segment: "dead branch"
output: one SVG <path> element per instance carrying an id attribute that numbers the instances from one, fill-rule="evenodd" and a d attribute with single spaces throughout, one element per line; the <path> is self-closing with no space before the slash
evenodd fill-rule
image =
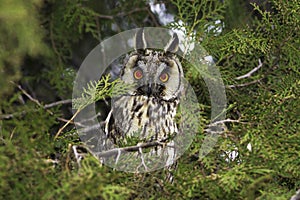
<path id="1" fill-rule="evenodd" d="M 214 122 L 208 125 L 209 126 L 214 126 L 220 124 L 222 124 L 226 122 L 239 123 L 244 123 L 246 122 L 241 122 L 240 120 L 226 119 L 224 120 L 222 120 Z"/>
<path id="2" fill-rule="evenodd" d="M 59 101 L 44 105 L 44 109 L 52 108 L 53 107 L 64 104 L 68 104 L 72 103 L 72 99 L 65 99 L 67 100 L 63 100 Z"/>
<path id="3" fill-rule="evenodd" d="M 140 151 L 142 149 L 151 147 L 156 146 L 163 146 L 165 145 L 164 141 L 156 141 L 152 142 L 142 143 L 135 146 L 131 146 L 119 148 L 116 148 L 102 152 L 94 154 L 99 157 L 110 157 L 115 155 L 119 155 L 120 153 L 127 152 L 131 152 Z"/>
<path id="4" fill-rule="evenodd" d="M 226 88 L 232 88 L 243 87 L 248 86 L 259 82 L 264 79 L 262 78 L 260 78 L 260 79 L 245 83 L 241 84 L 233 85 L 227 85 Z"/>
<path id="5" fill-rule="evenodd" d="M 48 109 L 59 105 L 68 104 L 72 103 L 72 100 L 71 99 L 63 100 L 55 102 L 48 104 L 47 104 L 43 106 L 41 104 L 38 100 L 35 99 L 30 95 L 26 92 L 29 96 L 28 97 L 30 100 L 29 95 L 34 101 L 35 102 L 39 102 L 40 105 L 38 105 L 44 109 Z M 14 116 L 24 115 L 29 111 L 25 112 L 27 111 L 20 111 L 22 112 L 18 112 L 10 114 L 6 114 L 0 115 L 0 120 L 3 119 L 10 119 L 16 117 Z M 58 120 L 62 121 L 65 119 L 61 118 L 58 118 Z M 33 112 L 36 111 L 38 110 L 33 110 Z"/>
<path id="6" fill-rule="evenodd" d="M 253 73 L 260 69 L 263 65 L 260 58 L 259 60 L 258 58 L 258 61 L 259 63 L 257 67 L 256 67 L 246 74 L 243 75 L 235 78 L 237 80 L 238 80 L 250 77 Z"/>

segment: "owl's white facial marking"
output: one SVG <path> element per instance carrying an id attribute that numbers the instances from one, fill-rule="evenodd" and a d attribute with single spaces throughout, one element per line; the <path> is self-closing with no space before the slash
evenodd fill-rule
<path id="1" fill-rule="evenodd" d="M 180 91 L 180 86 L 183 75 L 180 63 L 175 55 L 166 55 L 164 52 L 147 49 L 144 51 L 134 52 L 130 55 L 128 60 L 125 64 L 121 74 L 121 78 L 124 82 L 129 84 L 136 83 L 136 87 L 135 87 L 128 93 L 131 95 L 142 95 L 150 97 L 150 96 L 164 100 L 168 101 L 169 100 L 177 97 Z"/>

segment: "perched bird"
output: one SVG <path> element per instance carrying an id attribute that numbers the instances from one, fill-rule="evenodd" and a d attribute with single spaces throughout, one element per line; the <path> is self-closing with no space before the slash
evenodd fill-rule
<path id="1" fill-rule="evenodd" d="M 111 105 L 111 109 L 105 121 L 104 131 L 108 138 L 112 138 L 114 145 L 127 145 L 131 139 L 135 139 L 137 145 L 144 143 L 155 142 L 167 144 L 153 147 L 148 156 L 143 160 L 145 169 L 153 164 L 153 158 L 150 162 L 146 160 L 155 154 L 162 164 L 167 165 L 173 164 L 176 154 L 176 149 L 171 147 L 174 143 L 172 140 L 178 132 L 178 124 L 176 117 L 180 100 L 180 96 L 184 89 L 182 81 L 184 76 L 181 64 L 176 54 L 179 42 L 178 36 L 174 34 L 164 49 L 164 50 L 147 49 L 147 44 L 143 28 L 136 33 L 135 40 L 135 50 L 125 58 L 119 77 L 123 83 L 131 86 L 125 93 L 112 99 Z"/>

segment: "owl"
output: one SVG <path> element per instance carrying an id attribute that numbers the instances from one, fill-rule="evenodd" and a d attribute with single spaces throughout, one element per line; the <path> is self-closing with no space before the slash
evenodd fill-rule
<path id="1" fill-rule="evenodd" d="M 111 110 L 105 121 L 104 131 L 108 138 L 111 138 L 116 145 L 126 144 L 129 138 L 136 138 L 138 142 L 148 143 L 154 141 L 172 143 L 172 139 L 178 132 L 178 122 L 176 122 L 176 116 L 180 100 L 180 96 L 183 90 L 183 85 L 182 80 L 184 75 L 181 64 L 175 53 L 177 53 L 179 41 L 178 37 L 175 33 L 163 50 L 156 50 L 148 48 L 143 28 L 136 33 L 135 40 L 135 50 L 126 57 L 120 73 L 120 80 L 125 84 L 131 85 L 125 94 L 115 97 L 112 101 Z M 156 147 L 150 152 L 158 154 L 162 152 Z M 171 164 L 173 161 L 167 161 Z M 172 156 L 175 156 L 173 151 Z"/>

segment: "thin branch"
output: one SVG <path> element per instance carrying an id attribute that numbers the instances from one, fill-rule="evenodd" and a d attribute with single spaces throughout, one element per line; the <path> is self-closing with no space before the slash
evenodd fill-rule
<path id="1" fill-rule="evenodd" d="M 119 17 L 121 17 L 133 14 L 133 13 L 143 11 L 147 11 L 148 8 L 146 7 L 142 8 L 136 8 L 126 13 L 122 12 L 117 14 L 116 16 Z"/>
<path id="2" fill-rule="evenodd" d="M 61 121 L 62 122 L 68 122 L 70 120 L 67 119 L 58 117 L 57 120 Z M 74 122 L 71 124 L 76 124 Z"/>
<path id="3" fill-rule="evenodd" d="M 12 131 L 10 136 L 10 140 L 12 140 L 13 137 L 16 129 L 16 126 Z"/>
<path id="4" fill-rule="evenodd" d="M 59 101 L 44 105 L 44 109 L 52 108 L 53 107 L 64 104 L 68 104 L 72 103 L 72 99 L 65 99 L 67 100 L 63 100 Z"/>
<path id="5" fill-rule="evenodd" d="M 207 128 L 203 129 L 205 130 L 205 132 L 213 134 L 211 133 L 218 133 L 218 134 L 222 133 L 227 132 L 227 126 L 223 123 L 229 122 L 233 123 L 237 123 L 246 124 L 246 122 L 239 121 L 241 120 L 239 119 L 236 120 L 232 119 L 226 119 L 222 120 L 216 121 L 207 125 Z M 218 127 L 220 129 L 215 129 Z"/>
<path id="6" fill-rule="evenodd" d="M 121 152 L 122 151 L 118 150 L 117 157 L 115 162 L 116 166 L 118 162 L 121 154 Z"/>
<path id="7" fill-rule="evenodd" d="M 73 115 L 71 119 L 67 121 L 65 125 L 59 129 L 54 138 L 55 140 L 59 135 L 66 127 L 67 126 L 70 124 L 79 113 L 82 110 L 78 109 L 74 115 Z M 25 95 L 32 101 L 42 108 L 45 109 L 45 105 L 44 107 L 38 100 L 34 98 L 28 93 L 19 85 L 16 86 L 21 90 L 21 92 Z M 53 103 L 47 106 L 48 107 L 54 106 L 59 104 L 60 103 L 56 104 L 58 103 Z M 53 115 L 53 112 L 49 111 L 51 110 L 46 109 L 47 112 L 51 115 Z M 69 99 L 68 101 L 66 100 L 65 102 L 64 100 L 63 103 L 70 103 Z M 13 83 L 13 84 L 17 85 L 14 83 Z M 62 103 L 62 101 L 60 102 L 61 103 Z"/>
<path id="8" fill-rule="evenodd" d="M 72 147 L 74 155 L 75 155 L 75 158 L 79 168 L 81 167 L 80 161 L 81 161 L 83 157 L 82 156 L 82 155 L 77 152 L 77 147 L 78 146 L 74 145 Z"/>
<path id="9" fill-rule="evenodd" d="M 78 109 L 75 113 L 70 120 L 68 120 L 66 124 L 58 130 L 54 138 L 55 139 L 57 139 L 61 132 L 71 123 L 72 123 L 75 118 L 80 112 L 82 110 Z"/>
<path id="10" fill-rule="evenodd" d="M 80 130 L 80 131 L 86 133 L 87 132 L 101 128 L 101 125 L 105 125 L 105 121 L 103 124 L 99 123 L 101 124 L 97 124 L 90 126 L 85 126 L 80 123 L 78 125 L 85 128 L 81 129 Z"/>
<path id="11" fill-rule="evenodd" d="M 250 77 L 253 73 L 260 69 L 263 65 L 260 58 L 259 60 L 258 58 L 258 61 L 259 63 L 257 67 L 256 67 L 246 74 L 243 75 L 235 78 L 237 80 L 238 80 Z"/>
<path id="12" fill-rule="evenodd" d="M 147 172 L 148 170 L 148 168 L 145 163 L 143 154 L 142 149 L 140 146 L 139 150 L 138 150 L 141 157 L 141 162 L 142 160 L 141 165 L 143 165 L 143 166 Z M 139 168 L 139 167 L 138 166 L 138 168 Z"/>
<path id="13" fill-rule="evenodd" d="M 18 115 L 22 115 L 26 114 L 26 111 L 21 111 L 23 112 L 19 112 L 11 114 L 6 114 L 0 115 L 0 120 L 5 119 L 10 119 Z"/>
<path id="14" fill-rule="evenodd" d="M 209 126 L 213 126 L 218 124 L 222 124 L 226 122 L 239 123 L 244 123 L 246 122 L 241 122 L 240 120 L 226 119 L 224 120 L 222 120 L 214 122 L 208 125 Z"/>
<path id="15" fill-rule="evenodd" d="M 226 88 L 233 88 L 242 87 L 254 84 L 259 82 L 264 79 L 262 78 L 260 78 L 260 79 L 245 83 L 241 84 L 233 85 L 227 85 Z"/>
<path id="16" fill-rule="evenodd" d="M 66 99 L 68 100 L 63 100 L 59 101 L 44 105 L 43 107 L 42 105 L 43 109 L 48 109 L 59 105 L 72 103 L 72 100 L 70 99 Z M 6 114 L 0 115 L 0 120 L 3 119 L 10 119 L 16 116 L 20 115 L 24 115 L 29 111 L 25 112 L 27 111 L 20 111 L 22 112 L 18 112 L 10 114 Z M 62 118 L 58 118 L 58 119 L 62 121 Z M 36 98 L 35 101 L 37 101 Z M 32 110 L 35 111 L 37 110 Z"/>
<path id="17" fill-rule="evenodd" d="M 13 81 L 12 83 L 14 84 L 19 88 L 22 93 L 26 96 L 33 102 L 37 104 L 38 106 L 43 107 L 39 101 L 31 96 L 28 92 L 27 94 L 27 91 L 24 90 L 21 86 L 22 85 L 16 85 Z"/>
<path id="18" fill-rule="evenodd" d="M 120 148 L 116 148 L 106 151 L 94 154 L 99 157 L 108 157 L 112 156 L 117 155 L 123 152 L 130 152 L 139 151 L 140 149 L 147 148 L 155 146 L 163 146 L 164 144 L 163 142 L 157 141 L 153 141 L 155 142 L 151 142 L 139 144 L 135 146 L 124 147 Z"/>
<path id="19" fill-rule="evenodd" d="M 104 19 L 109 19 L 110 20 L 114 19 L 114 16 L 108 15 L 97 14 L 96 17 Z"/>
<path id="20" fill-rule="evenodd" d="M 68 174 L 69 176 L 70 174 L 69 163 L 71 159 L 70 156 L 70 152 L 72 148 L 72 146 L 69 142 L 68 147 L 67 154 L 66 155 L 66 159 L 64 163 L 65 168 Z"/>
<path id="21" fill-rule="evenodd" d="M 18 87 L 23 94 L 28 97 L 31 101 L 35 103 L 40 107 L 44 109 L 44 107 L 38 100 L 34 98 L 21 87 L 21 85 L 17 85 L 16 84 L 12 82 L 14 84 Z M 49 110 L 45 110 L 51 115 L 54 115 L 52 114 L 54 113 Z"/>

